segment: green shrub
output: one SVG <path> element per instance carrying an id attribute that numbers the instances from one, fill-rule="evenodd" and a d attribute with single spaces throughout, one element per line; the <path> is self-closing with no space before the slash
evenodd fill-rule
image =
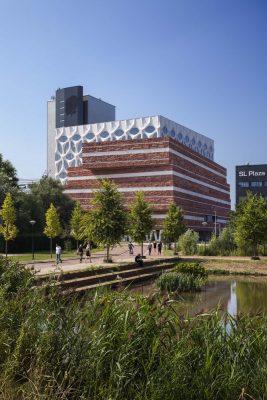
<path id="1" fill-rule="evenodd" d="M 156 280 L 156 284 L 161 290 L 165 290 L 169 292 L 173 292 L 176 291 L 180 292 L 193 291 L 200 291 L 205 281 L 201 278 L 187 273 L 187 274 L 176 272 L 165 272 Z"/>
<path id="2" fill-rule="evenodd" d="M 16 294 L 19 290 L 26 290 L 29 286 L 33 285 L 33 281 L 34 276 L 33 272 L 28 269 L 26 269 L 23 265 L 19 265 L 18 261 L 13 260 L 10 258 L 0 257 L 0 285 L 1 289 L 5 291 L 5 295 L 12 295 Z"/>
<path id="3" fill-rule="evenodd" d="M 178 243 L 178 248 L 182 251 L 184 255 L 191 255 L 196 254 L 197 250 L 197 245 L 199 238 L 199 237 L 198 233 L 190 229 L 188 229 L 184 234 L 180 236 Z"/>
<path id="4" fill-rule="evenodd" d="M 179 263 L 174 267 L 173 271 L 182 273 L 186 274 L 190 274 L 194 276 L 204 277 L 207 276 L 207 273 L 204 267 L 197 262 L 193 262 L 191 263 Z"/>

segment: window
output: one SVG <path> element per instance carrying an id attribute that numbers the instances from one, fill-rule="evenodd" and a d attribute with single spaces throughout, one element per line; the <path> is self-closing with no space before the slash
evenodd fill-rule
<path id="1" fill-rule="evenodd" d="M 251 187 L 262 187 L 263 186 L 263 182 L 261 181 L 252 181 L 251 183 Z"/>
<path id="2" fill-rule="evenodd" d="M 264 186 L 267 186 L 267 181 L 264 181 Z"/>
<path id="3" fill-rule="evenodd" d="M 248 182 L 240 181 L 242 182 L 238 182 L 238 186 L 241 187 L 246 187 L 244 188 L 249 187 L 249 182 Z"/>
<path id="4" fill-rule="evenodd" d="M 215 222 L 215 216 L 213 215 L 207 215 L 205 216 L 204 217 L 204 221 L 207 222 Z"/>

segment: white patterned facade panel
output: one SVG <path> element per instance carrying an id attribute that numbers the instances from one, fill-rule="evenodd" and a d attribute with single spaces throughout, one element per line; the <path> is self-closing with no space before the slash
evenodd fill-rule
<path id="1" fill-rule="evenodd" d="M 66 127 L 56 129 L 55 144 L 55 177 L 63 182 L 67 176 L 67 168 L 71 166 L 79 166 L 82 161 L 82 144 L 85 143 L 107 141 L 127 140 L 151 138 L 159 138 L 165 136 L 169 136 L 173 138 L 210 159 L 213 160 L 214 146 L 213 140 L 210 139 L 163 117 L 159 116 L 148 117 L 125 120 L 121 120 L 95 124 Z"/>

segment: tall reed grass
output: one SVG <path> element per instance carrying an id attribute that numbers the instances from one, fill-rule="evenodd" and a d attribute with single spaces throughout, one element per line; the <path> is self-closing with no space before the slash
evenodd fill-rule
<path id="1" fill-rule="evenodd" d="M 246 399 L 267 399 L 267 316 L 232 318 L 228 316 L 222 321 L 221 314 L 215 312 L 209 315 L 200 315 L 193 318 L 183 318 L 177 314 L 174 304 L 140 296 L 134 297 L 128 294 L 104 291 L 91 293 L 83 299 L 62 297 L 55 287 L 43 288 L 35 287 L 29 272 L 9 261 L 0 260 L 0 400 L 86 400 L 141 400 Z"/>
<path id="2" fill-rule="evenodd" d="M 156 281 L 156 285 L 162 290 L 167 290 L 165 291 L 171 292 L 178 291 L 176 292 L 200 291 L 204 283 L 203 278 L 189 274 L 185 274 L 174 271 L 172 272 L 163 272 L 160 276 Z"/>

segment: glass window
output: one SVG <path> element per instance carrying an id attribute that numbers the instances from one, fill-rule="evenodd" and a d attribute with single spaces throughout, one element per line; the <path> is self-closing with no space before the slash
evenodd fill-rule
<path id="1" fill-rule="evenodd" d="M 264 181 L 264 186 L 267 186 L 267 181 Z"/>
<path id="2" fill-rule="evenodd" d="M 263 182 L 261 181 L 252 181 L 251 183 L 251 187 L 262 187 L 263 185 L 262 186 Z"/>
<path id="3" fill-rule="evenodd" d="M 238 183 L 238 186 L 241 187 L 249 187 L 249 182 L 246 182 L 242 181 Z"/>

